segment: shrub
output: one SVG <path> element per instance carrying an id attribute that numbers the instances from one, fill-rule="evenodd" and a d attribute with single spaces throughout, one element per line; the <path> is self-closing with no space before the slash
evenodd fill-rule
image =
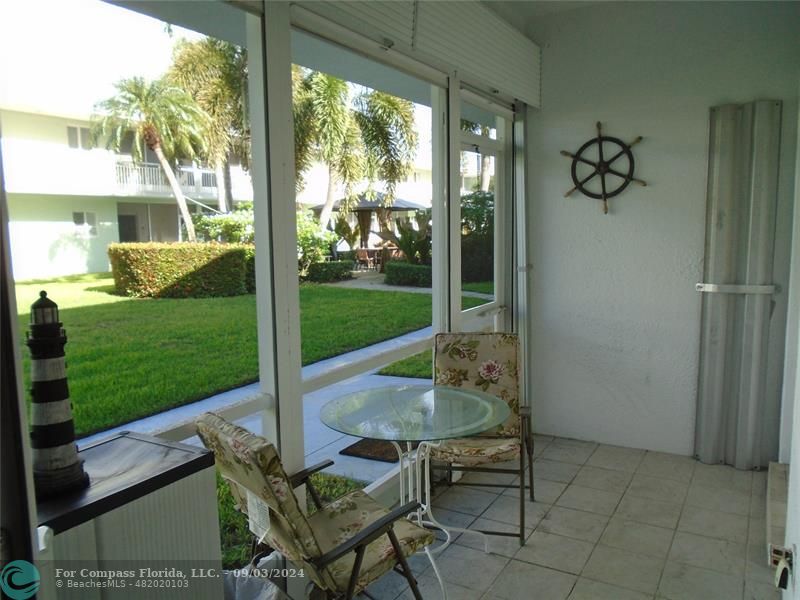
<path id="1" fill-rule="evenodd" d="M 337 240 L 334 232 L 322 231 L 319 221 L 315 218 L 311 210 L 297 210 L 297 248 L 300 274 L 305 274 L 311 264 L 323 262 L 330 249 L 331 244 Z"/>
<path id="2" fill-rule="evenodd" d="M 344 251 L 337 251 L 337 260 L 344 261 L 350 261 L 355 262 L 356 258 L 356 250 L 348 250 Z"/>
<path id="3" fill-rule="evenodd" d="M 230 214 L 196 215 L 193 220 L 197 234 L 207 241 L 237 244 L 252 244 L 254 240 L 254 215 L 252 203 L 242 203 Z M 297 240 L 298 268 L 303 275 L 311 264 L 323 261 L 337 239 L 336 234 L 330 231 L 324 231 L 311 210 L 297 210 Z M 248 284 L 248 291 L 254 291 L 254 281 L 252 285 Z"/>
<path id="4" fill-rule="evenodd" d="M 378 234 L 382 239 L 395 245 L 404 255 L 408 263 L 427 265 L 431 263 L 432 239 L 432 232 L 431 209 L 417 211 L 414 218 L 416 229 L 411 220 L 397 223 L 397 233 L 383 227 Z"/>
<path id="5" fill-rule="evenodd" d="M 212 243 L 123 243 L 109 245 L 108 252 L 117 292 L 124 295 L 136 297 L 203 297 L 240 295 L 246 293 L 246 267 L 248 247 L 239 245 L 227 245 Z"/>
<path id="6" fill-rule="evenodd" d="M 494 194 L 491 192 L 476 191 L 461 196 L 461 215 L 462 229 L 465 233 L 492 234 L 494 227 Z"/>
<path id="7" fill-rule="evenodd" d="M 351 272 L 354 267 L 353 261 L 332 261 L 328 262 L 322 262 L 311 264 L 307 271 L 306 279 L 311 282 L 322 283 L 350 279 L 352 276 Z"/>
<path id="8" fill-rule="evenodd" d="M 461 242 L 461 268 L 462 282 L 477 282 L 493 280 L 494 258 L 494 239 L 492 234 L 485 234 L 473 233 L 462 237 Z"/>
<path id="9" fill-rule="evenodd" d="M 208 241 L 217 241 L 225 243 L 254 243 L 254 216 L 251 202 L 243 205 L 236 208 L 233 212 L 225 214 L 203 215 L 193 215 L 193 221 L 197 234 Z"/>
<path id="10" fill-rule="evenodd" d="M 432 287 L 432 270 L 431 266 L 425 265 L 415 265 L 399 261 L 391 261 L 385 265 L 385 283 L 389 285 L 399 285 L 418 287 Z"/>
<path id="11" fill-rule="evenodd" d="M 255 272 L 255 246 L 245 246 L 245 286 L 247 293 L 255 293 L 256 289 Z"/>

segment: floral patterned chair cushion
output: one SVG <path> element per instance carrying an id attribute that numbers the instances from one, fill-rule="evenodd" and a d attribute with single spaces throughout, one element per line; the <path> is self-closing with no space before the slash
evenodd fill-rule
<path id="1" fill-rule="evenodd" d="M 434 350 L 435 384 L 477 390 L 494 395 L 504 400 L 512 411 L 507 421 L 496 428 L 474 437 L 442 441 L 440 446 L 431 452 L 435 459 L 470 466 L 491 462 L 502 462 L 517 457 L 521 449 L 519 411 L 518 335 L 514 334 L 498 333 L 441 333 L 436 336 Z"/>
<path id="2" fill-rule="evenodd" d="M 321 569 L 316 569 L 310 560 L 318 557 L 355 535 L 365 527 L 389 512 L 363 491 L 355 491 L 324 507 L 309 517 L 302 512 L 276 450 L 269 441 L 223 419 L 212 413 L 206 413 L 196 420 L 198 433 L 205 446 L 213 451 L 219 471 L 229 482 L 239 510 L 247 515 L 248 492 L 256 495 L 269 506 L 270 526 L 264 541 L 306 572 L 321 589 L 344 592 L 347 588 L 355 557 L 352 552 Z M 367 546 L 359 574 L 356 593 L 394 567 L 397 561 L 388 536 L 382 536 Z M 413 554 L 416 550 L 433 542 L 434 538 L 430 532 L 401 518 L 395 523 L 394 529 L 405 556 Z"/>
<path id="3" fill-rule="evenodd" d="M 318 511 L 309 517 L 309 521 L 318 539 L 323 552 L 331 550 L 389 512 L 382 506 L 361 490 L 357 490 L 346 495 Z M 394 551 L 388 536 L 381 536 L 366 547 L 356 586 L 356 592 L 362 590 L 371 582 L 375 580 L 394 567 L 397 562 Z M 395 523 L 394 530 L 405 557 L 434 542 L 433 533 L 401 518 Z M 339 590 L 343 590 L 347 588 L 355 557 L 355 553 L 349 553 L 327 567 Z"/>
<path id="4" fill-rule="evenodd" d="M 439 447 L 432 450 L 434 458 L 441 461 L 459 464 L 465 466 L 476 466 L 488 463 L 498 463 L 511 460 L 519 456 L 521 446 L 519 438 L 493 438 L 477 436 L 470 438 L 461 438 L 442 441 Z"/>
<path id="5" fill-rule="evenodd" d="M 301 510 L 275 448 L 269 441 L 223 419 L 212 413 L 206 413 L 196 420 L 198 434 L 205 446 L 213 451 L 218 469 L 223 477 L 229 482 L 238 510 L 247 515 L 248 490 L 269 506 L 270 528 L 263 541 L 280 552 L 299 567 L 304 567 L 315 582 L 322 587 L 332 584 L 331 580 L 308 563 L 306 559 L 321 556 L 321 550 L 304 514 Z"/>

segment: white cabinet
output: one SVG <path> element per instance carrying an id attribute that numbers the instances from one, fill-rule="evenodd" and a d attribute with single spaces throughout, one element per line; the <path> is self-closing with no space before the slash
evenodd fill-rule
<path id="1" fill-rule="evenodd" d="M 40 537 L 44 540 L 38 564 L 42 577 L 39 597 L 92 599 L 119 598 L 162 598 L 220 599 L 223 595 L 215 473 L 213 455 L 204 449 L 127 432 L 82 449 L 80 454 L 92 485 L 86 490 L 38 504 Z"/>

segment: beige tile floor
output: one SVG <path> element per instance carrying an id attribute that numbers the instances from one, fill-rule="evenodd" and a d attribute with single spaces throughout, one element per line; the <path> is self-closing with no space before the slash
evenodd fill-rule
<path id="1" fill-rule="evenodd" d="M 461 534 L 437 559 L 451 600 L 654 600 L 780 600 L 765 564 L 765 510 L 766 472 L 739 472 L 730 467 L 702 465 L 687 457 L 536 435 L 534 464 L 536 501 L 526 503 L 526 544 L 520 548 L 517 538 L 491 538 L 492 554 L 484 554 L 482 541 L 475 535 Z M 442 487 L 435 491 L 434 512 L 444 523 L 473 528 L 510 529 L 518 522 L 517 489 Z M 374 598 L 389 600 L 413 598 L 404 580 L 393 572 L 367 590 Z M 441 598 L 438 583 L 425 556 L 416 555 L 411 562 L 425 600 Z M 486 475 L 468 474 L 463 481 L 486 482 Z"/>

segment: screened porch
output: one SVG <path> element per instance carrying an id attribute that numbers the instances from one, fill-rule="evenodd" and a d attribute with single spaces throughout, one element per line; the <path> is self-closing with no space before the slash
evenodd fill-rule
<path id="1" fill-rule="evenodd" d="M 800 461 L 800 412 L 795 381 L 798 368 L 798 175 L 799 3 L 779 2 L 618 3 L 572 2 L 242 2 L 114 2 L 115 4 L 246 47 L 248 52 L 248 108 L 252 139 L 259 382 L 214 412 L 271 441 L 290 476 L 328 457 L 337 461 L 342 438 L 318 421 L 322 405 L 339 393 L 376 386 L 377 369 L 431 349 L 439 332 L 508 332 L 519 336 L 519 403 L 532 414 L 534 501 L 524 501 L 524 545 L 513 537 L 491 537 L 487 554 L 478 536 L 459 532 L 432 563 L 421 551 L 408 559 L 424 598 L 479 599 L 535 597 L 543 600 L 800 598 L 793 574 L 781 596 L 774 584 L 773 552 L 800 544 L 800 489 L 792 472 L 768 486 L 769 464 Z M 301 366 L 291 66 L 295 63 L 410 100 L 430 114 L 424 133 L 431 170 L 431 328 L 312 369 Z M 58 548 L 58 536 L 38 529 L 19 357 L 12 352 L 24 335 L 12 309 L 4 317 L 4 371 L 16 376 L 3 390 L 3 526 L 13 533 L 6 558 L 37 559 L 41 547 Z M 431 487 L 431 509 L 445 527 L 511 530 L 519 525 L 519 488 L 490 488 L 485 483 L 518 484 L 517 475 L 467 473 L 452 486 L 441 480 Z M 463 308 L 464 198 L 483 186 L 493 191 L 489 298 L 477 307 Z M 172 559 L 192 561 L 193 552 L 218 534 L 216 508 L 211 469 L 179 500 L 152 504 L 153 525 L 195 512 L 197 530 L 163 547 Z M 413 479 L 399 464 L 371 477 L 365 492 L 389 510 L 402 500 L 401 482 Z M 374 599 L 414 598 L 407 579 L 392 571 L 365 589 Z M 193 416 L 153 432 L 163 441 L 199 448 Z M 605 135 L 611 151 L 627 148 L 628 170 L 620 175 L 586 144 Z M 308 580 L 284 578 L 282 592 L 294 598 L 309 597 Z M 49 587 L 43 569 L 41 597 L 60 597 Z M 115 560 L 141 560 L 134 550 Z M 346 462 L 353 477 L 361 463 Z"/>

